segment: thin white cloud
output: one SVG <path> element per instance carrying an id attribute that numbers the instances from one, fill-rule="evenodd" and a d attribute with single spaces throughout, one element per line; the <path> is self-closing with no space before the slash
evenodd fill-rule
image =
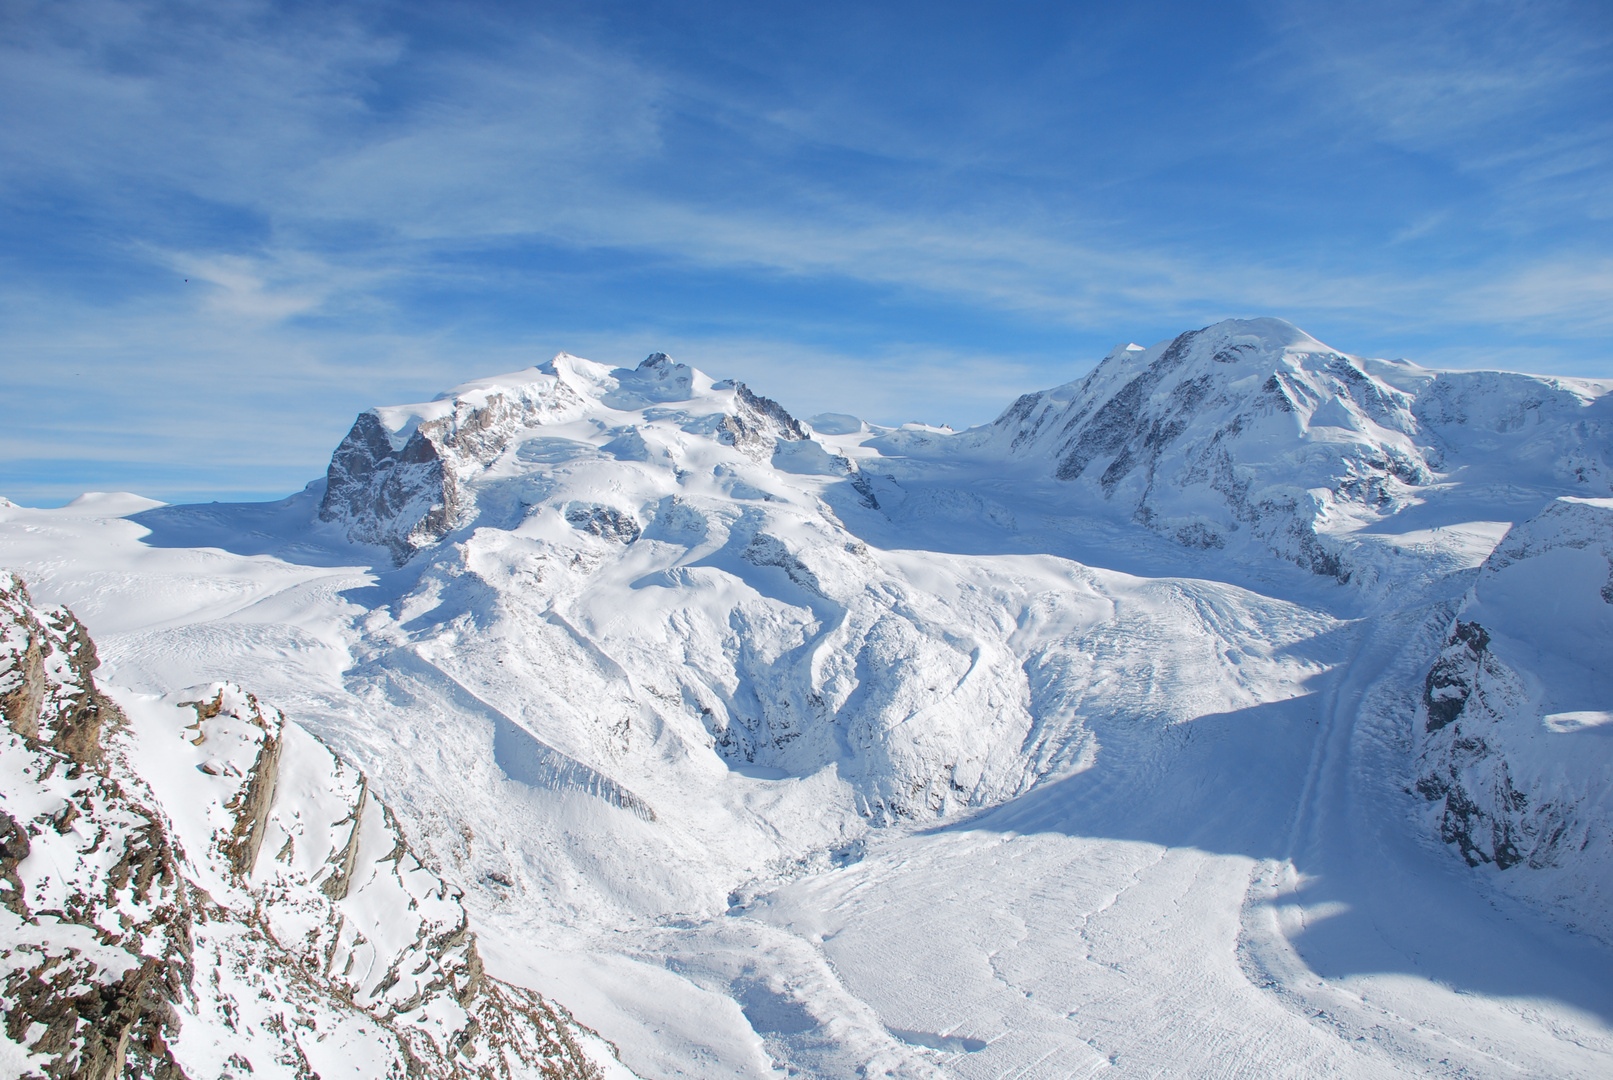
<path id="1" fill-rule="evenodd" d="M 1284 51 L 1302 61 L 1276 67 L 1293 92 L 1308 100 L 1307 115 L 1350 126 L 1365 125 L 1371 136 L 1414 153 L 1442 159 L 1463 170 L 1490 174 L 1514 198 L 1527 198 L 1528 187 L 1548 178 L 1576 177 L 1581 188 L 1567 200 L 1607 192 L 1599 170 L 1608 163 L 1613 122 L 1597 117 L 1598 102 L 1606 105 L 1613 80 L 1613 27 L 1602 4 L 1555 0 L 1526 4 L 1489 0 L 1430 3 L 1384 0 L 1343 6 L 1279 1 L 1271 9 L 1283 33 L 1272 60 Z M 1586 106 L 1585 116 L 1568 124 L 1560 119 L 1578 101 Z M 1564 192 L 1553 191 L 1550 201 L 1564 203 Z"/>
<path id="2" fill-rule="evenodd" d="M 1597 282 L 1560 292 L 1535 287 L 1521 306 L 1462 302 L 1467 295 L 1492 297 L 1522 275 L 1511 266 L 1470 265 L 1436 280 L 1298 257 L 1291 260 L 1139 241 L 1100 221 L 1083 225 L 1006 198 L 956 212 L 870 199 L 827 178 L 795 178 L 761 198 L 660 173 L 666 118 L 681 94 L 712 94 L 594 45 L 530 34 L 493 56 L 410 57 L 396 38 L 336 12 L 316 21 L 272 20 L 261 4 L 228 4 L 200 24 L 165 19 L 162 7 L 102 2 L 95 31 L 73 41 L 39 32 L 4 56 L 14 99 L 41 103 L 6 131 L 14 169 L 53 169 L 109 189 L 158 182 L 262 219 L 270 234 L 256 250 L 178 252 L 167 261 L 212 283 L 208 304 L 252 318 L 292 318 L 351 301 L 387 277 L 431 273 L 444 244 L 534 241 L 652 252 L 703 267 L 840 277 L 896 289 L 913 289 L 1074 325 L 1106 324 L 1128 311 L 1186 314 L 1229 304 L 1294 309 L 1416 311 L 1498 326 L 1521 318 L 1572 321 L 1600 294 Z M 1496 65 L 1501 30 L 1455 34 L 1466 9 L 1410 34 L 1335 33 L 1337 20 L 1295 20 L 1289 32 L 1312 36 L 1304 64 L 1350 90 L 1350 100 L 1394 139 L 1457 142 L 1497 113 L 1524 115 L 1540 96 L 1562 91 L 1594 62 L 1586 48 L 1524 25 L 1526 46 Z M 1513 146 L 1538 174 L 1586 169 L 1601 152 L 1583 139 Z M 425 90 L 389 109 L 374 104 L 375 87 L 406 58 Z M 832 101 L 815 106 L 808 134 L 817 139 L 856 103 Z M 144 63 L 128 71 L 106 62 L 108 52 L 133 45 L 148 49 Z M 357 256 L 327 247 L 332 234 L 368 237 Z M 801 118 L 786 114 L 770 137 L 800 138 Z M 1436 229 L 1437 214 L 1401 231 L 1405 239 Z"/>

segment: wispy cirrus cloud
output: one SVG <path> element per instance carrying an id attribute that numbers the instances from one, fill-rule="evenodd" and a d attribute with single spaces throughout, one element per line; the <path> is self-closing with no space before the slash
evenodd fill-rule
<path id="1" fill-rule="evenodd" d="M 1461 0 L 1455 3 L 1372 3 L 1347 7 L 1285 2 L 1273 8 L 1285 47 L 1302 50 L 1306 61 L 1283 72 L 1286 83 L 1317 101 L 1316 117 L 1484 178 L 1496 186 L 1488 209 L 1495 219 L 1526 228 L 1543 216 L 1605 215 L 1613 206 L 1613 193 L 1603 179 L 1613 158 L 1613 25 L 1603 4 L 1565 0 L 1515 5 L 1501 0 Z"/>

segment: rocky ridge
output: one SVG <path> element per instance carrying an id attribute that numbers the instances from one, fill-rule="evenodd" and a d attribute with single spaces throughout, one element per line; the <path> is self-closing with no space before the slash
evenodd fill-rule
<path id="1" fill-rule="evenodd" d="M 7 725 L 0 767 L 0 904 L 0 994 L 6 1003 L 6 1050 L 16 1075 L 63 1078 L 365 1075 L 407 1077 L 598 1077 L 619 1069 L 607 1046 L 539 995 L 486 977 L 459 895 L 414 858 L 388 808 L 369 793 L 366 779 L 297 725 L 233 685 L 217 684 L 161 700 L 128 696 L 120 710 L 95 684 L 95 647 L 70 611 L 35 607 L 21 582 L 9 573 L 0 587 L 0 695 Z"/>
<path id="2" fill-rule="evenodd" d="M 1613 646 L 1613 500 L 1564 499 L 1512 530 L 1489 557 L 1455 615 L 1442 651 L 1426 675 L 1416 739 L 1415 789 L 1426 802 L 1429 828 L 1474 866 L 1494 866 L 1503 885 L 1516 881 L 1505 872 L 1519 869 L 1548 882 L 1553 902 L 1595 933 L 1613 939 L 1606 883 L 1613 872 L 1613 757 L 1604 748 L 1613 728 L 1613 680 L 1606 674 L 1606 658 Z"/>
<path id="3" fill-rule="evenodd" d="M 100 693 L 91 674 L 99 660 L 83 626 L 66 609 L 36 609 L 20 579 L 0 574 L 0 704 L 7 727 L 0 734 L 0 867 L 5 893 L 0 900 L 0 998 L 5 1004 L 5 1034 L 11 1045 L 25 1047 L 36 1076 L 93 1078 L 182 1076 L 168 1043 L 178 1034 L 178 1005 L 193 977 L 190 905 L 167 832 L 156 814 L 131 796 L 105 766 L 102 729 L 119 725 L 123 716 Z"/>

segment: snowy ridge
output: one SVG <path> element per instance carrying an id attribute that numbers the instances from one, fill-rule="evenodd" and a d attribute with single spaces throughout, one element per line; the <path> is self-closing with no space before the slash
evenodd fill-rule
<path id="1" fill-rule="evenodd" d="M 1021 398 L 973 439 L 982 449 L 1008 458 L 1043 461 L 1079 502 L 1115 510 L 1188 546 L 1223 548 L 1241 532 L 1308 570 L 1347 581 L 1370 566 L 1354 549 L 1351 534 L 1409 507 L 1449 469 L 1494 466 L 1483 455 L 1507 452 L 1506 470 L 1515 470 L 1520 460 L 1567 493 L 1601 496 L 1613 489 L 1613 427 L 1601 384 L 1488 372 L 1436 372 L 1402 361 L 1371 360 L 1339 353 L 1280 319 L 1229 320 L 1148 348 L 1120 346 L 1082 381 Z"/>
<path id="2" fill-rule="evenodd" d="M 91 676 L 95 650 L 69 612 L 36 610 L 19 581 L 9 575 L 0 599 L 0 626 L 5 636 L 6 735 L 3 804 L 6 1037 L 24 1052 L 32 1076 L 598 1076 L 618 1067 L 606 1045 L 534 994 L 487 979 L 458 894 L 414 859 L 387 807 L 369 794 L 366 779 L 303 730 L 237 687 L 219 683 L 161 700 L 124 694 L 122 711 L 100 698 Z M 90 707 L 115 721 L 111 731 L 83 723 Z"/>

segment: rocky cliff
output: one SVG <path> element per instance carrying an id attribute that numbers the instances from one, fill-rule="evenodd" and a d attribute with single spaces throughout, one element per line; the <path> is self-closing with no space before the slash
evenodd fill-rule
<path id="1" fill-rule="evenodd" d="M 0 994 L 6 1006 L 5 1051 L 14 1074 L 52 1078 L 334 1076 L 595 1078 L 619 1069 L 607 1045 L 534 993 L 486 977 L 458 894 L 416 860 L 387 807 L 370 794 L 365 778 L 299 727 L 236 686 L 216 684 L 162 700 L 129 696 L 119 709 L 95 685 L 95 647 L 70 611 L 35 607 L 21 582 L 8 573 L 0 581 L 0 699 L 6 722 L 0 759 Z"/>
<path id="2" fill-rule="evenodd" d="M 1613 937 L 1606 886 L 1613 864 L 1613 682 L 1607 658 L 1613 655 L 1613 500 L 1564 499 L 1510 532 L 1485 563 L 1453 621 L 1443 650 L 1426 675 L 1417 732 L 1416 790 L 1426 801 L 1429 828 L 1473 865 L 1493 867 L 1505 888 L 1546 901 L 1604 937 Z"/>

